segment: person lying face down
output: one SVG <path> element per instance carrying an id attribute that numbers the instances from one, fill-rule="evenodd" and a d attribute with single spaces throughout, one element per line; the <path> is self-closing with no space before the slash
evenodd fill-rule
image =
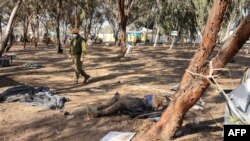
<path id="1" fill-rule="evenodd" d="M 86 108 L 86 111 L 89 117 L 97 117 L 104 116 L 108 115 L 113 114 L 121 110 L 129 110 L 135 108 L 147 108 L 152 109 L 152 111 L 162 110 L 166 108 L 168 105 L 170 101 L 170 99 L 166 97 L 162 97 L 155 95 L 148 95 L 144 96 L 144 98 L 133 97 L 125 96 L 121 96 L 120 93 L 116 92 L 116 94 L 110 99 L 104 103 L 98 105 L 94 107 L 90 107 Z"/>

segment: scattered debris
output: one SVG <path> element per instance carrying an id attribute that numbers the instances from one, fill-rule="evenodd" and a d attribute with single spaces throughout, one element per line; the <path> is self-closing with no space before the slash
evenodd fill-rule
<path id="1" fill-rule="evenodd" d="M 57 129 L 54 131 L 58 134 L 60 134 L 60 133 Z"/>
<path id="2" fill-rule="evenodd" d="M 179 86 L 179 83 L 171 83 L 170 86 L 171 87 L 170 90 L 174 91 L 178 91 L 177 90 Z"/>
<path id="3" fill-rule="evenodd" d="M 246 55 L 249 54 L 249 50 L 247 49 L 242 49 L 242 51 L 241 49 L 242 53 Z"/>
<path id="4" fill-rule="evenodd" d="M 136 133 L 134 132 L 123 132 L 111 131 L 103 137 L 100 141 L 129 141 L 134 137 Z"/>
<path id="5" fill-rule="evenodd" d="M 22 67 L 27 68 L 38 68 L 42 67 L 42 65 L 37 63 L 32 63 L 26 62 L 26 63 L 22 65 Z"/>
<path id="6" fill-rule="evenodd" d="M 205 107 L 205 102 L 200 98 L 199 100 L 192 108 L 196 110 L 201 110 L 201 111 L 205 109 L 204 105 Z M 170 86 L 172 91 L 177 91 L 178 87 L 179 87 L 179 83 L 171 83 Z"/>
<path id="7" fill-rule="evenodd" d="M 109 43 L 105 43 L 106 46 L 111 46 L 111 44 Z"/>
<path id="8" fill-rule="evenodd" d="M 5 58 L 9 59 L 10 60 L 10 64 L 12 64 L 14 58 L 16 58 L 16 54 L 14 53 L 6 53 L 2 56 Z"/>
<path id="9" fill-rule="evenodd" d="M 149 120 L 154 121 L 156 122 L 160 120 L 160 117 L 151 117 L 153 118 L 148 118 Z"/>
<path id="10" fill-rule="evenodd" d="M 6 58 L 0 58 L 0 68 L 3 67 L 11 66 L 10 65 L 10 59 Z"/>
<path id="11" fill-rule="evenodd" d="M 47 107 L 51 109 L 55 109 L 59 108 L 60 109 L 64 107 L 64 103 L 68 101 L 69 100 L 64 97 L 52 94 L 52 93 L 48 87 L 42 87 L 34 88 L 30 86 L 24 85 L 19 85 L 21 86 L 16 86 L 8 89 L 1 94 L 0 95 L 0 103 L 3 102 L 15 102 L 19 101 L 20 102 L 24 102 L 29 104 L 33 106 L 43 106 Z"/>
<path id="12" fill-rule="evenodd" d="M 120 80 L 117 82 L 123 84 L 125 81 L 124 80 Z"/>
<path id="13" fill-rule="evenodd" d="M 200 98 L 198 102 L 196 102 L 196 103 L 192 108 L 196 110 L 201 110 L 201 111 L 205 110 L 205 102 Z"/>
<path id="14" fill-rule="evenodd" d="M 250 122 L 250 80 L 250 69 L 248 68 L 245 72 L 243 77 L 239 86 L 231 92 L 230 93 L 226 93 L 224 90 L 220 93 L 225 97 L 227 103 L 226 106 L 225 110 L 225 114 L 224 121 L 225 119 L 225 124 L 249 124 Z"/>
<path id="15" fill-rule="evenodd" d="M 126 54 L 131 53 L 132 53 L 133 46 L 129 43 L 126 43 L 126 49 L 127 47 Z"/>
<path id="16" fill-rule="evenodd" d="M 181 136 L 182 132 L 181 131 L 177 131 L 175 134 L 175 136 Z"/>
<path id="17" fill-rule="evenodd" d="M 193 120 L 193 122 L 195 125 L 199 125 L 200 122 L 200 118 L 199 117 L 195 117 Z"/>
<path id="18" fill-rule="evenodd" d="M 89 88 L 91 89 L 87 89 L 91 92 L 100 93 L 107 92 L 107 90 L 105 89 L 101 89 L 93 88 Z"/>

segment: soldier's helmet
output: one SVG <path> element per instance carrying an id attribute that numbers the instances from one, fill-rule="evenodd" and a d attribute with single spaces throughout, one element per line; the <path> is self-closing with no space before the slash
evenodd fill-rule
<path id="1" fill-rule="evenodd" d="M 79 33 L 79 29 L 76 27 L 75 26 L 72 30 L 72 34 L 78 34 Z"/>

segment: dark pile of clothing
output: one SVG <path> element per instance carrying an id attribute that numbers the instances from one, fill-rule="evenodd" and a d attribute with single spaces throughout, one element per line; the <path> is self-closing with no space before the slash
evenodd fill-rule
<path id="1" fill-rule="evenodd" d="M 68 100 L 67 98 L 61 96 L 55 95 L 50 91 L 50 88 L 46 87 L 41 87 L 35 88 L 31 86 L 23 85 L 19 85 L 21 86 L 16 86 L 8 89 L 0 94 L 0 103 L 7 102 L 15 102 L 19 101 L 20 102 L 24 102 L 29 104 L 33 106 L 43 106 L 47 107 L 51 109 L 60 109 L 64 107 L 65 102 L 69 101 Z"/>

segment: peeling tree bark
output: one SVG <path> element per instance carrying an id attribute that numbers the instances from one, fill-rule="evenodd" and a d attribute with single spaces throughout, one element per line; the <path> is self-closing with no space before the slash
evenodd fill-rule
<path id="1" fill-rule="evenodd" d="M 198 101 L 202 94 L 207 88 L 209 84 L 207 80 L 202 78 L 192 76 L 190 73 L 185 72 L 180 83 L 180 86 L 175 94 L 176 98 L 171 102 L 169 106 L 164 112 L 161 118 L 147 133 L 147 137 L 143 139 L 150 140 L 154 140 L 153 141 L 158 139 L 163 140 L 170 140 L 173 136 L 179 127 L 181 126 L 182 120 L 186 112 Z M 215 48 L 216 42 L 223 18 L 228 5 L 228 0 L 214 0 L 213 4 L 203 35 L 202 41 L 199 48 L 195 54 L 187 69 L 195 73 L 201 73 L 206 70 L 207 62 L 214 48 Z"/>
<path id="2" fill-rule="evenodd" d="M 154 43 L 153 47 L 156 47 L 159 36 L 159 32 L 160 30 L 158 24 L 157 25 L 157 31 Z"/>
<path id="3" fill-rule="evenodd" d="M 16 15 L 20 8 L 22 4 L 25 0 L 18 0 L 16 3 L 14 8 L 13 9 L 7 25 L 4 37 L 2 44 L 0 48 L 0 57 L 1 57 L 5 50 L 7 46 L 9 39 L 11 35 L 11 30 L 13 26 L 14 21 L 16 17 Z"/>
<path id="4" fill-rule="evenodd" d="M 120 16 L 120 31 L 119 35 L 120 33 L 121 43 L 121 49 L 119 57 L 122 57 L 120 58 L 124 57 L 124 56 L 126 52 L 126 26 L 127 18 L 125 12 L 125 0 L 119 0 L 119 4 Z"/>

